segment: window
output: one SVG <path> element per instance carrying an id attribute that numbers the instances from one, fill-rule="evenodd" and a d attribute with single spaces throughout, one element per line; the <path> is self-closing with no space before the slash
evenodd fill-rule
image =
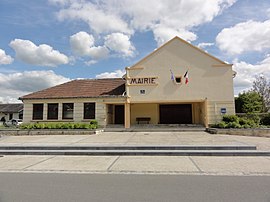
<path id="1" fill-rule="evenodd" d="M 63 103 L 63 110 L 62 119 L 73 119 L 73 113 L 74 107 L 74 103 Z"/>
<path id="2" fill-rule="evenodd" d="M 57 120 L 58 118 L 58 103 L 53 103 L 55 104 L 48 104 L 48 108 L 47 117 L 48 120 Z"/>
<path id="3" fill-rule="evenodd" d="M 140 90 L 140 94 L 145 94 L 145 90 Z"/>
<path id="4" fill-rule="evenodd" d="M 23 111 L 22 109 L 19 113 L 19 119 L 23 119 Z"/>
<path id="5" fill-rule="evenodd" d="M 32 119 L 35 120 L 43 120 L 43 104 L 33 104 L 33 114 Z"/>
<path id="6" fill-rule="evenodd" d="M 181 84 L 182 80 L 182 77 L 181 76 L 177 76 L 175 77 L 175 81 L 177 84 Z"/>
<path id="7" fill-rule="evenodd" d="M 84 103 L 84 119 L 95 119 L 95 103 Z"/>

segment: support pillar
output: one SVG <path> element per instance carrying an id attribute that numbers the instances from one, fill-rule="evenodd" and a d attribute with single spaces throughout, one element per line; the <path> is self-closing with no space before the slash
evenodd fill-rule
<path id="1" fill-rule="evenodd" d="M 130 128 L 130 103 L 125 103 L 125 128 Z"/>
<path id="2" fill-rule="evenodd" d="M 207 97 L 204 102 L 204 124 L 207 129 L 208 127 L 208 122 L 209 124 L 208 115 L 208 102 Z"/>

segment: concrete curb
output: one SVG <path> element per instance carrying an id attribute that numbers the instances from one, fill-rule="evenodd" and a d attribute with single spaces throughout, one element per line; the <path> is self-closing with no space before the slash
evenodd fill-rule
<path id="1" fill-rule="evenodd" d="M 63 150 L 81 150 L 79 151 L 88 150 L 124 150 L 157 150 L 161 151 L 162 150 L 172 150 L 170 151 L 179 150 L 256 150 L 256 146 L 238 145 L 186 145 L 165 145 L 167 146 L 161 145 L 146 145 L 142 146 L 138 145 L 130 145 L 108 146 L 60 146 L 62 145 L 56 146 L 29 146 L 26 145 L 22 146 L 0 146 L 0 150 Z"/>
<path id="2" fill-rule="evenodd" d="M 198 146 L 199 145 L 194 146 L 190 145 L 180 146 L 162 146 L 158 145 L 154 146 L 130 146 L 127 145 L 123 146 L 0 146 L 0 154 L 3 155 L 77 155 L 108 156 L 169 156 L 270 156 L 270 151 L 257 151 L 255 146 L 247 146 L 239 145 L 231 146 L 233 145 L 213 146 L 206 145 Z"/>
<path id="3" fill-rule="evenodd" d="M 89 135 L 98 134 L 104 131 L 103 130 L 103 129 L 90 130 L 80 129 L 33 129 L 27 130 L 17 129 L 13 129 L 11 130 L 7 129 L 5 130 L 0 130 L 0 137 L 1 135 L 14 136 L 24 136 L 43 135 Z"/>
<path id="4" fill-rule="evenodd" d="M 265 151 L 243 150 L 210 150 L 212 151 L 206 150 L 0 150 L 0 155 L 62 155 L 85 156 L 83 155 L 90 156 L 139 156 L 137 155 L 144 156 L 270 156 L 270 151 Z"/>

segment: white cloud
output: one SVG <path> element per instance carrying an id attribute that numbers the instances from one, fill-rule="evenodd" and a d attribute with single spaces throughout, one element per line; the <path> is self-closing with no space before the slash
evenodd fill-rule
<path id="1" fill-rule="evenodd" d="M 69 3 L 73 1 L 71 0 L 49 0 L 47 1 L 51 4 L 59 5 L 63 6 L 68 4 Z"/>
<path id="2" fill-rule="evenodd" d="M 97 63 L 99 61 L 95 60 L 88 60 L 90 61 L 86 61 L 85 64 L 88 66 L 90 66 Z"/>
<path id="3" fill-rule="evenodd" d="M 69 81 L 70 79 L 67 78 L 60 75 L 55 74 L 53 71 L 27 71 L 23 72 L 19 72 L 6 74 L 0 73 L 0 91 L 1 93 L 0 97 L 0 101 L 5 102 L 9 102 L 9 103 L 18 101 L 18 98 L 29 93 L 44 89 L 50 87 Z"/>
<path id="4" fill-rule="evenodd" d="M 80 1 L 74 1 L 71 3 L 69 8 L 62 9 L 58 14 L 58 19 L 61 20 L 68 19 L 77 20 L 81 20 L 89 24 L 90 28 L 97 33 L 106 33 L 113 32 L 117 31 L 125 33 L 132 33 L 132 32 L 129 28 L 127 22 L 126 22 L 119 16 L 112 13 L 104 8 L 103 3 L 104 2 L 98 2 L 95 4 L 91 2 L 87 2 L 78 0 Z M 117 4 L 116 2 L 115 7 Z"/>
<path id="5" fill-rule="evenodd" d="M 159 44 L 177 35 L 187 40 L 191 41 L 196 39 L 196 35 L 190 30 L 194 27 L 211 21 L 225 9 L 234 4 L 237 0 L 213 0 L 209 1 L 201 0 L 186 1 L 180 0 L 172 0 L 168 1 L 160 0 L 135 0 L 123 0 L 119 1 L 115 0 L 103 0 L 89 1 L 75 0 L 71 1 L 57 0 L 49 0 L 60 4 L 60 9 L 57 15 L 59 20 L 79 20 L 88 24 L 91 30 L 98 34 L 109 34 L 119 32 L 127 35 L 131 35 L 138 32 L 152 31 L 156 40 Z"/>
<path id="6" fill-rule="evenodd" d="M 70 36 L 70 41 L 71 47 L 74 52 L 79 55 L 84 56 L 89 54 L 89 48 L 91 48 L 94 44 L 94 37 L 85 32 L 82 31 Z"/>
<path id="7" fill-rule="evenodd" d="M 43 66 L 47 66 L 54 67 L 63 64 L 67 64 L 69 61 L 68 57 L 65 55 L 56 50 L 54 50 L 51 46 L 44 44 L 37 46 L 32 42 L 28 40 L 16 39 L 12 41 L 11 41 L 9 45 L 14 49 L 16 53 L 16 57 L 26 63 L 34 65 Z"/>
<path id="8" fill-rule="evenodd" d="M 109 54 L 109 50 L 104 46 L 99 46 L 95 47 L 91 47 L 89 50 L 89 55 L 94 59 L 98 59 L 96 60 L 106 58 Z"/>
<path id="9" fill-rule="evenodd" d="M 75 54 L 79 55 L 80 56 L 88 56 L 96 60 L 97 59 L 105 58 L 108 56 L 109 52 L 109 50 L 104 46 L 94 46 L 95 41 L 94 36 L 82 31 L 70 36 L 70 43 L 71 47 Z"/>
<path id="10" fill-rule="evenodd" d="M 266 78 L 270 78 L 270 55 L 269 55 L 262 61 L 257 64 L 253 65 L 254 64 L 249 64 L 243 61 L 234 61 L 233 69 L 238 73 L 234 79 L 235 94 L 237 95 L 240 92 L 244 90 L 247 90 L 251 88 L 254 80 L 255 78 L 255 76 L 262 75 L 266 76 Z"/>
<path id="11" fill-rule="evenodd" d="M 125 71 L 123 70 L 116 70 L 113 72 L 106 72 L 96 75 L 96 78 L 100 78 L 98 79 L 103 78 L 121 78 L 125 73 Z"/>
<path id="12" fill-rule="evenodd" d="M 149 1 L 141 0 L 134 1 L 128 0 L 122 0 L 120 4 L 115 4 L 115 0 L 107 1 L 107 7 L 111 7 L 115 6 L 119 7 L 119 13 L 123 15 L 127 15 L 130 17 L 133 28 L 143 30 L 147 29 L 151 29 L 157 25 L 164 27 L 179 29 L 187 28 L 198 25 L 202 23 L 211 21 L 214 17 L 218 15 L 224 8 L 232 5 L 236 0 L 214 0 L 210 1 L 200 0 L 187 1 L 177 0 L 166 1 L 162 0 L 147 0 Z"/>
<path id="13" fill-rule="evenodd" d="M 182 29 L 177 30 L 172 28 L 160 26 L 156 26 L 153 30 L 155 40 L 157 41 L 159 47 L 160 46 L 164 44 L 164 43 L 173 38 L 176 36 L 178 36 L 183 39 L 189 41 L 191 41 L 196 40 L 197 36 L 193 33 L 189 31 Z"/>
<path id="14" fill-rule="evenodd" d="M 0 65 L 2 65 L 11 64 L 13 61 L 14 60 L 11 56 L 7 55 L 6 54 L 4 50 L 0 49 Z"/>
<path id="15" fill-rule="evenodd" d="M 265 49 L 269 49 L 270 47 L 270 20 L 268 20 L 263 22 L 259 22 L 250 20 L 250 21 L 245 22 L 237 24 L 235 26 L 228 28 L 223 29 L 217 36 L 216 39 L 217 44 L 221 50 L 225 51 L 229 54 L 233 55 L 234 54 L 240 54 L 247 51 L 261 51 Z"/>
<path id="16" fill-rule="evenodd" d="M 213 43 L 209 43 L 201 42 L 203 43 L 199 43 L 197 46 L 202 49 L 203 49 L 207 47 L 212 46 L 215 44 Z"/>
<path id="17" fill-rule="evenodd" d="M 123 54 L 124 57 L 129 56 L 133 56 L 135 48 L 130 41 L 129 35 L 128 37 L 127 35 L 120 33 L 114 33 L 105 37 L 105 44 L 109 49 L 118 53 Z"/>

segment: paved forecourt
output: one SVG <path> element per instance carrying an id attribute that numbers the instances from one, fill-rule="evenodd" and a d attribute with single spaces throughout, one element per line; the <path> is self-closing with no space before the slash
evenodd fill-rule
<path id="1" fill-rule="evenodd" d="M 0 172 L 54 172 L 83 173 L 117 173 L 160 174 L 183 174 L 206 175 L 270 175 L 270 157 L 265 156 L 255 157 L 231 157 L 197 156 L 57 156 L 35 155 L 27 156 L 9 155 L 0 157 Z M 54 145 L 79 146 L 108 145 L 256 145 L 259 150 L 266 151 L 270 151 L 270 138 L 223 135 L 213 135 L 203 132 L 109 132 L 105 132 L 97 135 L 86 135 L 74 136 L 70 135 L 46 136 L 2 136 L 0 139 L 0 146 L 23 146 L 27 145 L 32 146 L 56 146 Z"/>
<path id="2" fill-rule="evenodd" d="M 231 135 L 220 135 L 222 134 L 215 135 L 209 134 L 205 132 L 103 132 L 103 133 L 92 135 L 48 135 L 26 136 L 4 136 L 0 137 L 0 146 L 23 146 L 27 145 L 32 146 L 75 146 L 116 145 L 253 145 L 257 146 L 257 150 L 261 150 L 270 151 L 270 138 L 264 137 L 237 136 Z"/>
<path id="3" fill-rule="evenodd" d="M 48 172 L 57 173 L 61 172 L 74 173 L 124 173 L 151 174 L 183 174 L 206 175 L 266 175 L 270 176 L 270 157 L 204 157 L 194 156 L 190 157 L 184 156 L 36 156 L 19 156 L 13 155 L 11 156 L 4 156 L 0 158 L 0 172 Z"/>

